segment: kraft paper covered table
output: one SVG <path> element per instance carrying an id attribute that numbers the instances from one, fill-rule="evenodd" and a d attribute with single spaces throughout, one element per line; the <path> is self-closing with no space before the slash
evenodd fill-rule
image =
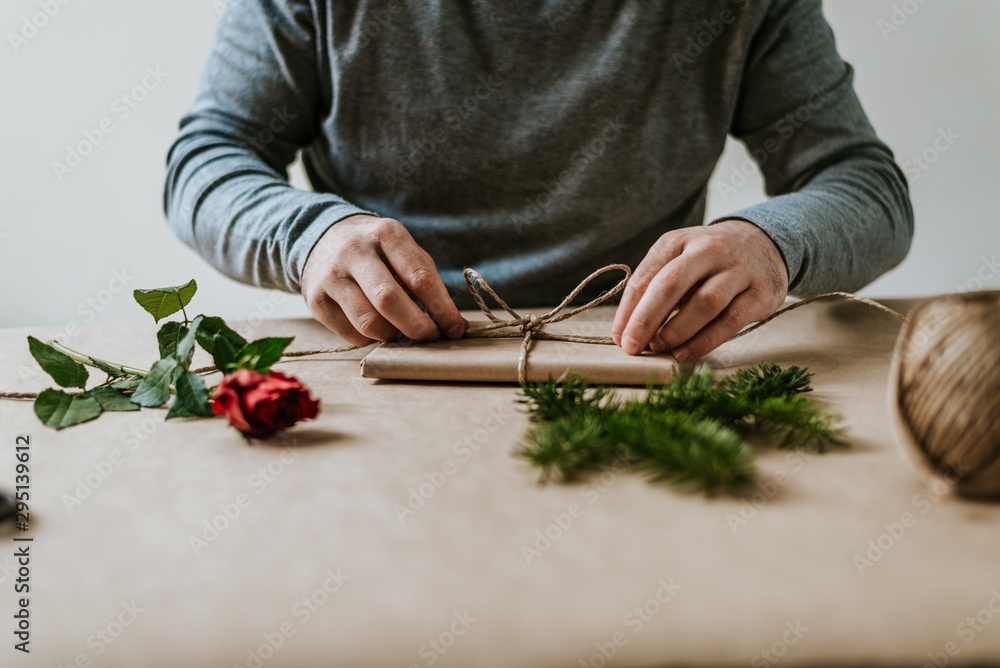
<path id="1" fill-rule="evenodd" d="M 713 353 L 708 360 L 722 372 L 761 361 L 807 366 L 814 374 L 815 396 L 841 414 L 851 448 L 820 456 L 761 449 L 758 486 L 743 498 L 687 496 L 632 475 L 606 475 L 587 484 L 539 486 L 537 471 L 513 455 L 528 424 L 514 385 L 379 381 L 362 378 L 357 366 L 365 351 L 284 362 L 275 367 L 300 377 L 323 402 L 319 420 L 297 426 L 276 443 L 247 445 L 220 420 L 163 422 L 163 410 L 113 414 L 57 433 L 40 426 L 29 402 L 0 401 L 2 488 L 13 488 L 15 436 L 32 436 L 31 655 L 14 652 L 14 535 L 5 532 L 0 560 L 2 666 L 446 666 L 899 665 L 992 663 L 1000 660 L 1000 506 L 941 498 L 897 452 L 884 393 L 898 322 L 863 305 L 838 302 L 802 308 Z M 156 357 L 154 326 L 86 328 L 63 344 L 141 367 Z M 29 357 L 25 336 L 59 337 L 57 327 L 0 331 L 4 391 L 37 391 L 51 384 Z M 340 343 L 316 322 L 293 320 L 234 327 L 254 336 L 296 334 L 292 349 L 327 348 Z M 609 330 L 613 309 L 604 307 L 577 316 L 579 327 Z M 904 313 L 914 302 L 889 299 L 886 303 Z"/>

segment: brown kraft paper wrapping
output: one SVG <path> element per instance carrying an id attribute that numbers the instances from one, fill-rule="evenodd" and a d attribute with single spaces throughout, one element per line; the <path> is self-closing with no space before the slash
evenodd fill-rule
<path id="1" fill-rule="evenodd" d="M 517 383 L 522 338 L 475 338 L 455 340 L 441 340 L 424 343 L 388 343 L 379 346 L 367 355 L 361 364 L 362 375 L 367 378 L 407 380 Z M 584 377 L 596 383 L 619 385 L 641 385 L 664 382 L 676 371 L 678 364 L 670 354 L 626 355 L 619 346 L 546 340 L 532 341 L 527 360 L 527 380 L 532 383 L 562 376 L 565 372 Z M 572 330 L 571 323 L 552 324 L 553 331 L 563 324 L 563 330 Z"/>

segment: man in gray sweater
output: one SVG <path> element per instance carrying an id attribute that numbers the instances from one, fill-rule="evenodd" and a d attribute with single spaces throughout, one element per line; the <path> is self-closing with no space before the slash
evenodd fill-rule
<path id="1" fill-rule="evenodd" d="M 612 335 L 627 353 L 671 351 L 681 361 L 701 357 L 746 325 L 774 313 L 787 295 L 859 288 L 902 261 L 914 229 L 907 184 L 890 151 L 875 135 L 852 88 L 852 69 L 839 58 L 819 0 L 231 0 L 220 22 L 198 95 L 168 156 L 164 209 L 175 232 L 219 270 L 240 281 L 302 293 L 315 318 L 353 344 L 375 339 L 461 337 L 466 326 L 456 307 L 470 307 L 461 270 L 476 267 L 511 304 L 554 305 L 594 269 L 618 261 L 636 268 L 617 310 Z M 763 171 L 770 200 L 704 225 L 707 183 L 729 133 L 743 141 Z M 314 193 L 290 188 L 286 170 L 300 149 Z M 619 278 L 607 274 L 584 294 L 593 295 Z"/>

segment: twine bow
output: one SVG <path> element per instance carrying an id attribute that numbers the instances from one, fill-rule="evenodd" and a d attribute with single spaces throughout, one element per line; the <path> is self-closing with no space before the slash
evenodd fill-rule
<path id="1" fill-rule="evenodd" d="M 484 315 L 490 320 L 491 324 L 468 328 L 464 336 L 472 338 L 523 338 L 518 365 L 518 383 L 526 383 L 527 358 L 533 341 L 537 339 L 599 344 L 615 344 L 611 337 L 557 334 L 544 331 L 542 327 L 547 324 L 563 321 L 600 304 L 623 290 L 631 275 L 631 269 L 625 264 L 612 264 L 597 270 L 587 277 L 553 309 L 539 317 L 532 314 L 522 315 L 513 310 L 490 286 L 480 273 L 470 268 L 464 269 L 464 277 L 470 293 Z M 568 311 L 562 312 L 592 280 L 605 273 L 614 270 L 622 270 L 626 276 L 614 286 L 591 301 Z M 497 317 L 483 299 L 480 288 L 512 317 L 507 321 Z"/>

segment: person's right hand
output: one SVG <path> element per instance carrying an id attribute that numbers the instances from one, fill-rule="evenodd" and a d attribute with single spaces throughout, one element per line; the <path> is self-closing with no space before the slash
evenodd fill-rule
<path id="1" fill-rule="evenodd" d="M 353 345 L 365 345 L 373 340 L 394 341 L 400 333 L 414 340 L 431 340 L 439 338 L 443 331 L 449 338 L 458 339 L 464 334 L 467 323 L 462 317 L 450 296 L 429 254 L 419 247 L 405 227 L 396 220 L 361 214 L 343 219 L 329 228 L 313 248 L 302 271 L 301 291 L 314 318 Z M 427 310 L 429 318 L 410 297 L 411 292 Z"/>

